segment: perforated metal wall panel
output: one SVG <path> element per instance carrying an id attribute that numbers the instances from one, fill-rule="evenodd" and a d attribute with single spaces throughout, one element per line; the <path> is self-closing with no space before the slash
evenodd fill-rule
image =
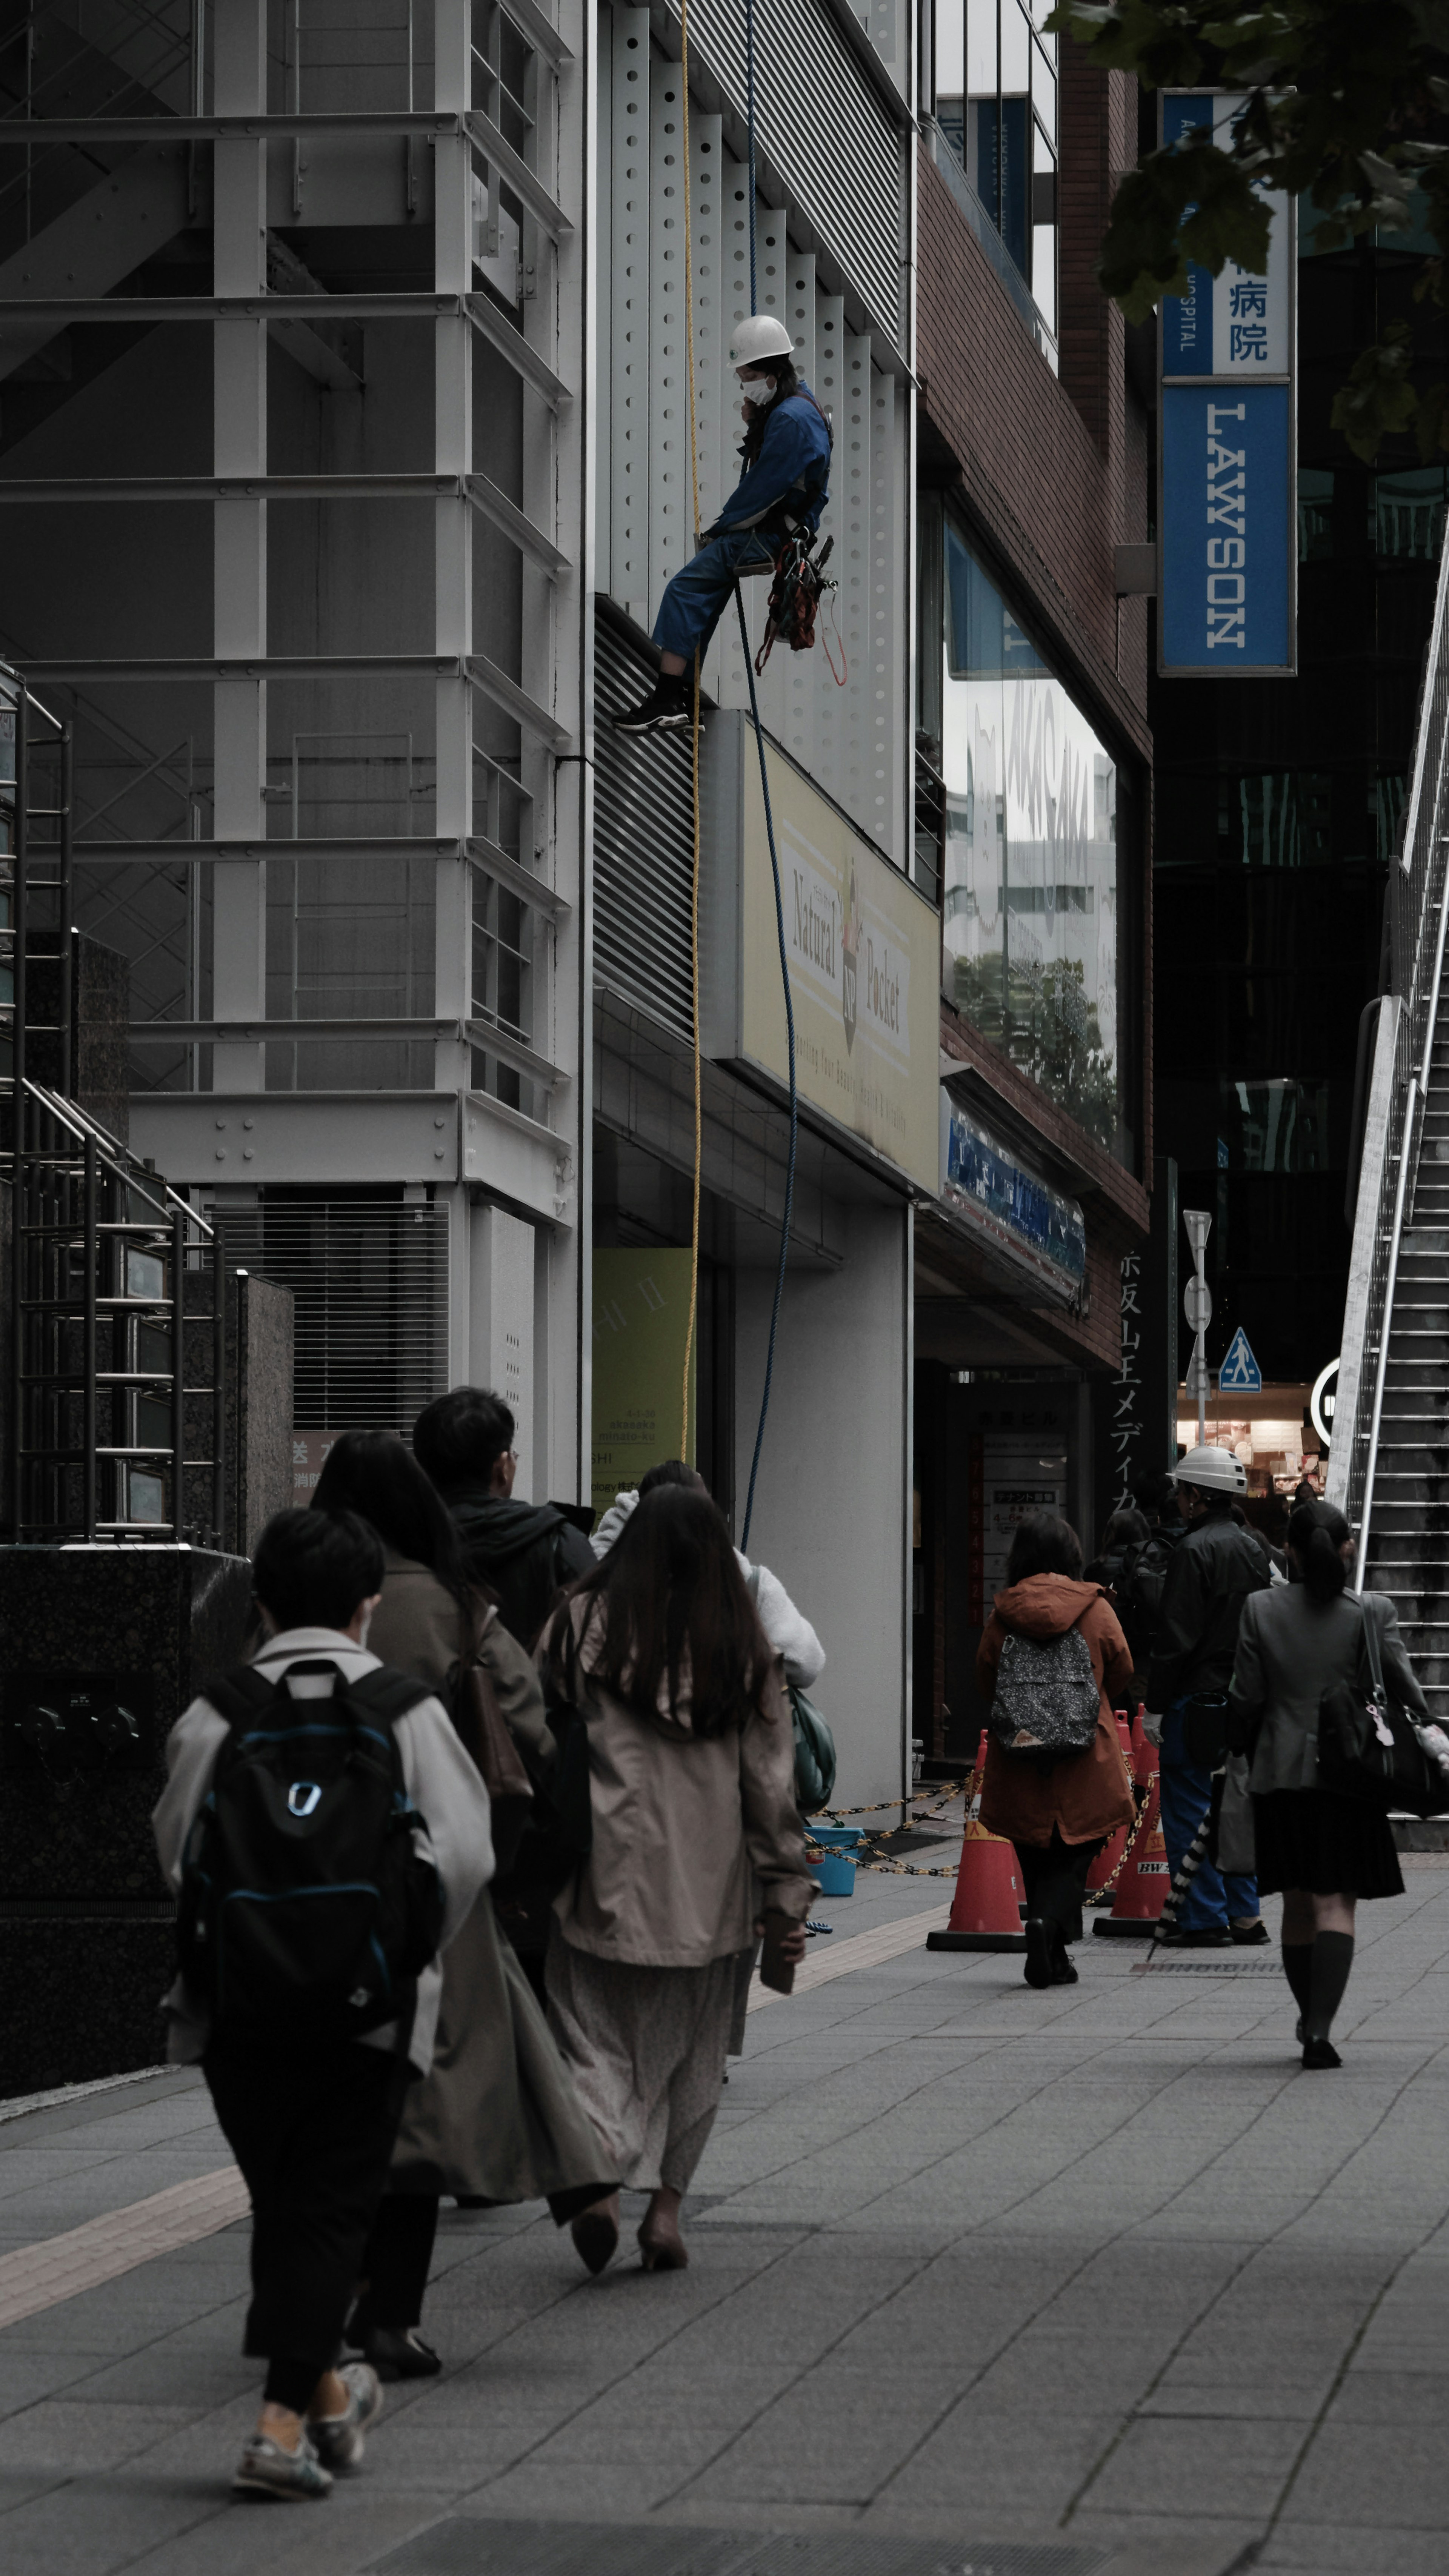
<path id="1" fill-rule="evenodd" d="M 757 130 L 762 146 L 870 308 L 872 317 L 899 345 L 904 327 L 902 284 L 904 155 L 901 136 L 822 0 L 757 0 L 755 42 Z M 746 98 L 744 13 L 732 0 L 690 0 L 690 45 L 706 58 L 737 102 Z M 768 309 L 761 279 L 760 310 Z"/>
<path id="2" fill-rule="evenodd" d="M 594 845 L 594 969 L 596 980 L 689 1041 L 694 1031 L 691 940 L 693 817 L 690 741 L 686 734 L 635 739 L 616 733 L 609 719 L 645 695 L 655 674 L 647 658 L 602 617 L 597 626 Z"/>

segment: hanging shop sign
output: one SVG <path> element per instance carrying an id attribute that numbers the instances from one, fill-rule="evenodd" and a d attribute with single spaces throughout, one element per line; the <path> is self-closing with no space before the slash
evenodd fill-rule
<path id="1" fill-rule="evenodd" d="M 1086 1278 L 1086 1240 L 1081 1207 L 1022 1168 L 1004 1146 L 942 1090 L 940 1097 L 940 1199 L 943 1213 L 964 1230 L 1026 1262 L 1046 1287 L 1076 1303 Z"/>
<path id="2" fill-rule="evenodd" d="M 1311 1421 L 1324 1450 L 1331 1448 L 1336 1404 L 1340 1359 L 1336 1355 L 1319 1373 L 1312 1387 L 1309 1408 Z"/>
<path id="3" fill-rule="evenodd" d="M 1160 498 L 1159 669 L 1165 676 L 1294 676 L 1296 669 L 1296 251 L 1294 207 L 1286 195 L 1264 191 L 1270 215 L 1268 264 L 1261 275 L 1228 263 L 1219 277 L 1192 265 L 1187 294 L 1163 299 L 1160 325 L 1159 486 Z M 1223 136 L 1242 99 L 1221 91 L 1169 91 L 1161 99 L 1164 144 L 1193 129 L 1211 128 Z"/>
<path id="4" fill-rule="evenodd" d="M 797 1090 L 802 1112 L 847 1134 L 898 1175 L 935 1195 L 939 1184 L 937 1088 L 940 921 L 938 912 L 774 744 L 767 756 L 795 1034 Z M 706 1055 L 756 1069 L 778 1088 L 788 1084 L 788 1045 L 773 878 L 754 731 L 740 711 L 720 710 L 709 718 L 703 789 L 705 848 L 701 904 L 701 1040 Z"/>
<path id="5" fill-rule="evenodd" d="M 619 1490 L 637 1487 L 644 1472 L 662 1458 L 679 1456 L 685 1355 L 689 1322 L 691 1255 L 688 1247 L 623 1247 L 593 1252 L 592 1501 L 597 1515 L 611 1506 Z M 689 1421 L 684 1457 L 692 1465 L 695 1455 L 696 1371 L 698 1332 L 690 1346 Z"/>

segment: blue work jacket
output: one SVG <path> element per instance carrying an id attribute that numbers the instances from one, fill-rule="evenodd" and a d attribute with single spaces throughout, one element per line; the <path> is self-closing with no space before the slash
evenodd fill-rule
<path id="1" fill-rule="evenodd" d="M 758 459 L 744 475 L 707 534 L 711 537 L 756 526 L 782 503 L 814 533 L 828 497 L 831 439 L 823 414 L 806 389 L 771 406 Z"/>

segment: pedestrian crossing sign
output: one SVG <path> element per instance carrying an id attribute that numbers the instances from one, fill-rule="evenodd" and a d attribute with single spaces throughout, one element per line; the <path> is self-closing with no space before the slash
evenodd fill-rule
<path id="1" fill-rule="evenodd" d="M 1244 1333 L 1240 1326 L 1235 1334 L 1219 1370 L 1218 1384 L 1220 1393 L 1259 1394 L 1262 1390 L 1262 1373 Z"/>

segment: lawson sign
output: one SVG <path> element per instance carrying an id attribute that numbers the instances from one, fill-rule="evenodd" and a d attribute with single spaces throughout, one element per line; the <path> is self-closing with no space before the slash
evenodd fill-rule
<path id="1" fill-rule="evenodd" d="M 1165 673 L 1194 671 L 1232 677 L 1268 672 L 1290 673 L 1294 665 L 1293 568 L 1296 528 L 1291 451 L 1291 390 L 1286 384 L 1163 386 L 1161 418 L 1161 667 Z"/>
<path id="2" fill-rule="evenodd" d="M 1162 675 L 1293 677 L 1296 667 L 1296 414 L 1295 239 L 1292 203 L 1271 192 L 1267 269 L 1256 275 L 1228 262 L 1219 278 L 1194 265 L 1186 296 L 1164 299 L 1161 318 L 1159 664 Z M 1195 130 L 1222 138 L 1242 99 L 1223 92 L 1167 92 L 1161 101 L 1164 143 Z"/>

